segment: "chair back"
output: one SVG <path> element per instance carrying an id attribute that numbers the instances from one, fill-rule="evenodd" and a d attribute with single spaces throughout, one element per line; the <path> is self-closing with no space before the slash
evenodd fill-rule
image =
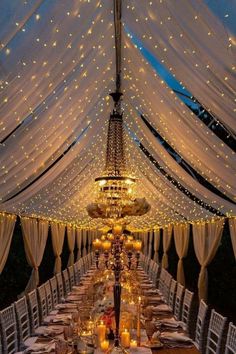
<path id="1" fill-rule="evenodd" d="M 182 303 L 184 291 L 184 286 L 183 286 L 179 283 L 177 283 L 176 299 L 175 300 L 174 314 L 176 319 L 179 320 L 181 319 L 182 309 Z"/>
<path id="2" fill-rule="evenodd" d="M 53 300 L 52 295 L 50 283 L 48 280 L 44 285 L 45 285 L 46 298 L 47 306 L 47 313 L 49 314 L 54 308 Z"/>
<path id="3" fill-rule="evenodd" d="M 34 334 L 36 329 L 38 328 L 40 324 L 39 311 L 39 307 L 37 298 L 37 294 L 36 290 L 34 290 L 27 295 L 28 299 L 29 309 L 30 319 L 31 329 L 31 333 Z"/>
<path id="4" fill-rule="evenodd" d="M 173 312 L 174 309 L 175 300 L 176 290 L 177 282 L 172 278 L 170 288 L 168 302 L 168 304 L 171 308 Z"/>
<path id="5" fill-rule="evenodd" d="M 221 345 L 223 333 L 227 318 L 222 316 L 214 310 L 211 311 L 210 323 L 209 325 L 207 339 L 206 354 L 220 354 L 221 352 Z"/>
<path id="6" fill-rule="evenodd" d="M 70 293 L 71 289 L 71 288 L 68 272 L 66 268 L 62 273 L 63 277 L 64 284 L 65 294 L 66 295 L 68 295 Z"/>
<path id="7" fill-rule="evenodd" d="M 62 277 L 62 273 L 57 273 L 56 276 L 58 291 L 58 301 L 60 302 L 62 298 L 64 298 L 65 295 L 64 290 L 64 286 Z"/>
<path id="8" fill-rule="evenodd" d="M 50 285 L 51 289 L 52 297 L 53 308 L 55 308 L 55 307 L 58 303 L 58 294 L 57 281 L 55 276 L 49 280 Z"/>
<path id="9" fill-rule="evenodd" d="M 227 335 L 227 339 L 225 349 L 225 354 L 235 354 L 236 352 L 236 326 L 231 322 L 230 321 Z"/>
<path id="10" fill-rule="evenodd" d="M 202 299 L 200 302 L 197 318 L 195 333 L 195 345 L 197 349 L 201 352 L 203 351 L 204 345 L 204 333 L 206 318 L 208 307 L 208 306 Z"/>
<path id="11" fill-rule="evenodd" d="M 38 292 L 39 306 L 40 319 L 42 324 L 44 318 L 48 315 L 47 302 L 45 287 L 45 285 L 44 284 L 37 288 Z"/>
<path id="12" fill-rule="evenodd" d="M 170 288 L 172 277 L 170 273 L 168 272 L 166 272 L 166 275 L 164 281 L 163 290 L 163 294 L 165 302 L 168 302 Z"/>
<path id="13" fill-rule="evenodd" d="M 14 305 L 10 305 L 10 306 L 1 311 L 0 312 L 0 319 L 2 334 L 2 350 L 4 354 L 12 354 L 18 351 L 17 332 L 16 316 L 15 315 Z"/>
<path id="14" fill-rule="evenodd" d="M 74 267 L 74 271 L 75 285 L 79 285 L 80 281 L 80 275 L 77 262 L 76 262 L 73 267 Z"/>
<path id="15" fill-rule="evenodd" d="M 182 321 L 186 324 L 186 328 L 188 332 L 190 326 L 191 312 L 192 314 L 193 301 L 194 293 L 186 289 L 184 295 L 182 311 Z"/>
<path id="16" fill-rule="evenodd" d="M 20 299 L 14 303 L 15 307 L 17 324 L 18 326 L 19 343 L 19 347 L 20 351 L 25 349 L 24 343 L 26 339 L 30 337 L 31 333 L 30 326 L 30 321 L 27 303 L 26 296 L 25 296 Z"/>
<path id="17" fill-rule="evenodd" d="M 72 288 L 75 284 L 74 268 L 73 266 L 72 266 L 68 267 L 69 278 L 71 287 L 72 290 Z"/>

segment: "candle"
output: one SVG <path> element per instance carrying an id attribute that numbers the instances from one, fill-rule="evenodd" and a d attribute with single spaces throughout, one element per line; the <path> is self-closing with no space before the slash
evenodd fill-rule
<path id="1" fill-rule="evenodd" d="M 132 250 L 133 246 L 133 242 L 129 240 L 127 240 L 124 245 L 126 250 L 128 250 L 126 251 Z"/>
<path id="2" fill-rule="evenodd" d="M 100 346 L 102 351 L 107 351 L 109 347 L 109 340 L 103 340 L 102 342 L 101 340 Z"/>
<path id="3" fill-rule="evenodd" d="M 137 348 L 137 341 L 133 339 L 130 341 L 130 348 Z"/>
<path id="4" fill-rule="evenodd" d="M 101 248 L 102 244 L 102 243 L 99 239 L 95 239 L 93 242 L 93 247 L 95 250 L 99 250 Z"/>
<path id="5" fill-rule="evenodd" d="M 126 328 L 121 334 L 121 345 L 125 348 L 129 348 L 130 346 L 130 334 Z"/>
<path id="6" fill-rule="evenodd" d="M 123 229 L 122 225 L 118 224 L 117 224 L 113 226 L 113 233 L 116 235 L 120 235 L 121 234 Z"/>
<path id="7" fill-rule="evenodd" d="M 141 296 L 138 296 L 138 300 L 137 313 L 137 343 L 139 347 L 141 343 Z"/>
<path id="8" fill-rule="evenodd" d="M 102 247 L 104 251 L 109 251 L 111 248 L 111 242 L 107 240 L 102 243 Z"/>
<path id="9" fill-rule="evenodd" d="M 102 320 L 101 322 L 97 327 L 97 334 L 99 342 L 101 342 L 105 340 L 106 331 L 106 327 L 104 323 L 103 322 Z"/>
<path id="10" fill-rule="evenodd" d="M 142 241 L 138 240 L 136 240 L 133 244 L 133 246 L 136 252 L 137 250 L 137 252 L 141 251 L 142 247 Z"/>

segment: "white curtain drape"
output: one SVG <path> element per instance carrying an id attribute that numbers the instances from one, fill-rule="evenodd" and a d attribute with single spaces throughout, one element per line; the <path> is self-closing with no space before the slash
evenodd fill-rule
<path id="1" fill-rule="evenodd" d="M 78 261 L 81 257 L 82 240 L 82 230 L 77 228 L 76 231 L 76 236 L 77 252 L 77 256 L 76 260 Z"/>
<path id="2" fill-rule="evenodd" d="M 148 244 L 149 236 L 148 231 L 143 231 L 142 233 L 143 241 L 143 245 L 144 245 L 143 249 L 143 253 L 146 255 L 148 255 Z"/>
<path id="3" fill-rule="evenodd" d="M 230 232 L 231 240 L 234 253 L 235 257 L 236 260 L 236 218 L 230 218 L 229 220 Z"/>
<path id="4" fill-rule="evenodd" d="M 74 226 L 68 225 L 67 226 L 67 239 L 69 251 L 70 252 L 67 267 L 72 266 L 74 263 L 74 257 L 75 239 L 75 235 L 76 231 Z"/>
<path id="5" fill-rule="evenodd" d="M 216 253 L 220 243 L 222 235 L 224 223 L 223 217 L 222 219 L 215 221 L 207 223 L 201 222 L 193 225 L 193 236 L 194 248 L 196 256 L 201 267 L 198 282 L 198 289 L 199 299 L 207 300 L 208 278 L 207 267 L 210 263 L 214 257 Z"/>
<path id="6" fill-rule="evenodd" d="M 1 244 L 0 251 L 0 275 L 1 273 L 7 260 L 11 243 L 13 233 L 15 225 L 16 217 L 15 215 L 7 214 L 1 214 L 0 212 L 0 246 Z"/>
<path id="7" fill-rule="evenodd" d="M 156 229 L 152 232 L 154 232 L 154 258 L 153 256 L 154 261 L 158 263 L 159 265 L 159 255 L 158 251 L 159 253 L 160 239 L 160 229 Z"/>
<path id="8" fill-rule="evenodd" d="M 52 222 L 50 223 L 51 227 L 51 231 L 52 241 L 53 250 L 55 258 L 54 270 L 54 274 L 60 273 L 62 264 L 61 263 L 61 255 L 63 247 L 65 234 L 65 224 L 61 223 Z"/>
<path id="9" fill-rule="evenodd" d="M 178 282 L 184 286 L 185 286 L 185 276 L 184 271 L 183 260 L 187 255 L 189 243 L 189 237 L 190 225 L 185 223 L 186 224 L 180 224 L 174 225 L 174 238 L 176 251 L 179 258 L 177 269 L 177 282 Z"/>
<path id="10" fill-rule="evenodd" d="M 168 255 L 167 253 L 169 249 L 171 244 L 172 234 L 172 226 L 171 224 L 163 228 L 163 251 L 162 266 L 165 269 L 167 269 L 169 265 L 168 262 Z"/>
<path id="11" fill-rule="evenodd" d="M 148 251 L 148 257 L 151 258 L 152 254 L 153 247 L 152 243 L 153 245 L 153 230 L 152 230 L 150 231 L 149 232 L 149 236 Z"/>
<path id="12" fill-rule="evenodd" d="M 31 276 L 27 284 L 24 292 L 25 294 L 31 291 L 37 287 L 39 283 L 39 273 L 38 269 L 42 261 L 48 235 L 48 230 L 49 222 L 46 220 L 39 220 L 35 218 L 29 218 L 21 217 L 21 224 L 23 236 L 25 252 L 28 263 L 32 268 Z"/>
<path id="13" fill-rule="evenodd" d="M 83 247 L 82 254 L 84 257 L 87 253 L 87 247 L 86 249 L 87 243 L 87 230 L 82 230 L 82 235 Z"/>

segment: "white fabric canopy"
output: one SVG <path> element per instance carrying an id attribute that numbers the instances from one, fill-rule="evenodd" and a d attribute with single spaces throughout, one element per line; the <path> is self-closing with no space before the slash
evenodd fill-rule
<path id="1" fill-rule="evenodd" d="M 47 2 L 34 0 L 21 6 L 15 1 L 10 2 L 3 0 L 0 6 L 0 72 L 0 141 L 0 210 L 25 216 L 38 217 L 71 223 L 84 230 L 101 225 L 101 220 L 90 220 L 84 207 L 95 199 L 94 180 L 103 170 L 104 164 L 107 121 L 113 106 L 108 94 L 115 89 L 115 67 L 113 3 L 101 0 L 87 1 L 73 0 L 69 2 L 54 1 Z M 138 179 L 137 189 L 139 197 L 146 197 L 151 204 L 152 210 L 142 218 L 133 218 L 131 226 L 147 229 L 166 225 L 171 222 L 196 221 L 200 219 L 211 219 L 215 212 L 211 208 L 230 216 L 236 215 L 235 205 L 210 191 L 188 175 L 155 139 L 150 131 L 139 119 L 138 114 L 143 113 L 153 126 L 187 163 L 219 190 L 234 202 L 236 194 L 235 181 L 236 174 L 235 154 L 185 106 L 157 75 L 143 57 L 143 51 L 134 47 L 130 38 L 124 34 L 122 53 L 122 90 L 124 94 L 124 115 L 127 132 L 128 165 Z M 235 51 L 233 37 L 229 40 L 229 33 L 205 5 L 203 0 L 180 0 L 177 10 L 172 0 L 147 2 L 135 0 L 124 0 L 122 15 L 125 32 L 131 32 L 190 90 L 193 95 L 230 129 L 235 130 L 235 71 L 233 62 Z M 173 181 L 164 176 L 141 151 L 137 140 L 139 139 Z M 187 193 L 180 192 L 173 180 L 182 185 Z M 189 198 L 190 193 L 200 201 Z"/>
<path id="2" fill-rule="evenodd" d="M 156 0 L 149 2 L 134 0 L 125 0 L 124 18 L 125 24 L 131 32 L 135 34 L 154 55 L 162 62 L 205 107 L 212 112 L 231 129 L 236 133 L 235 118 L 235 111 L 236 107 L 235 96 L 236 79 L 235 76 L 235 47 L 236 43 L 232 37 L 229 37 L 227 32 L 224 27 L 220 22 L 209 10 L 202 0 L 180 0 L 177 7 L 175 2 L 171 0 L 162 1 Z"/>

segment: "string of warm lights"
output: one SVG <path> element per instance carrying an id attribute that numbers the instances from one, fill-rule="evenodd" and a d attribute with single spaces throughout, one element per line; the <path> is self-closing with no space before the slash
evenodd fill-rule
<path id="1" fill-rule="evenodd" d="M 132 0 L 126 5 L 124 13 L 124 20 L 125 24 L 139 39 L 143 41 L 145 47 L 158 58 L 159 61 L 164 64 L 173 75 L 177 77 L 182 85 L 188 88 L 197 100 L 203 103 L 207 110 L 211 111 L 235 133 L 235 125 L 234 120 L 236 108 L 235 93 L 235 72 L 236 68 L 234 59 L 235 53 L 235 39 L 233 35 L 229 36 L 224 27 L 209 10 L 203 1 L 185 0 L 179 1 L 177 10 L 174 2 L 156 0 L 145 2 L 139 2 Z"/>
<path id="2" fill-rule="evenodd" d="M 105 157 L 107 125 L 111 104 L 108 94 L 114 86 L 114 42 L 113 13 L 111 2 L 95 1 L 76 1 L 76 7 L 66 1 L 56 5 L 39 1 L 34 5 L 25 4 L 13 21 L 14 26 L 9 24 L 6 29 L 9 33 L 1 38 L 0 59 L 4 70 L 0 85 L 0 138 L 2 142 L 0 149 L 0 209 L 9 213 L 74 225 L 80 229 L 96 229 L 102 226 L 102 221 L 93 219 L 87 215 L 85 207 L 95 199 L 94 178 L 101 174 Z M 146 197 L 152 207 L 150 213 L 140 218 L 135 217 L 128 221 L 130 230 L 150 230 L 170 224 L 216 220 L 212 212 L 203 207 L 205 203 L 228 216 L 235 215 L 235 205 L 215 195 L 188 176 L 154 139 L 148 129 L 139 120 L 138 113 L 143 113 L 164 139 L 206 179 L 234 201 L 235 196 L 235 154 L 193 115 L 150 67 L 138 49 L 134 47 L 130 38 L 126 38 L 123 50 L 124 100 L 127 145 L 126 150 L 130 170 L 138 179 L 138 197 Z M 168 34 L 154 13 L 152 2 L 147 3 L 147 9 L 140 13 L 145 4 L 132 0 L 124 13 L 126 24 L 147 46 L 164 63 L 171 48 L 164 50 Z M 218 76 L 214 94 L 209 94 L 209 101 L 202 100 L 207 107 L 211 107 L 218 97 L 217 93 L 220 89 L 224 94 L 217 104 L 215 113 L 229 126 L 232 106 L 232 78 L 230 74 L 225 81 Z M 164 176 L 140 149 L 138 142 L 142 142 L 148 151 L 168 173 L 172 182 Z M 175 179 L 200 200 L 200 204 L 190 199 L 187 191 L 184 195 L 174 184 Z M 202 63 L 195 71 L 200 90 L 206 82 L 202 78 Z M 155 5 L 165 9 L 162 20 L 171 25 L 172 19 L 168 19 L 166 5 L 155 1 Z M 218 72 L 222 74 L 221 62 L 230 63 L 223 51 L 217 64 Z M 170 71 L 177 75 L 182 67 L 167 64 Z M 157 24 L 160 31 L 160 39 L 157 45 L 153 34 Z M 219 103 L 227 101 L 227 109 L 220 117 Z M 177 47 L 179 53 L 189 41 L 184 34 L 184 42 Z M 194 85 L 193 94 L 201 99 Z M 177 13 L 173 25 L 178 26 Z M 194 42 L 188 47 L 197 49 Z M 146 29 L 141 35 L 144 23 Z M 207 67 L 208 75 L 213 74 Z M 220 43 L 224 44 L 224 35 Z"/>

